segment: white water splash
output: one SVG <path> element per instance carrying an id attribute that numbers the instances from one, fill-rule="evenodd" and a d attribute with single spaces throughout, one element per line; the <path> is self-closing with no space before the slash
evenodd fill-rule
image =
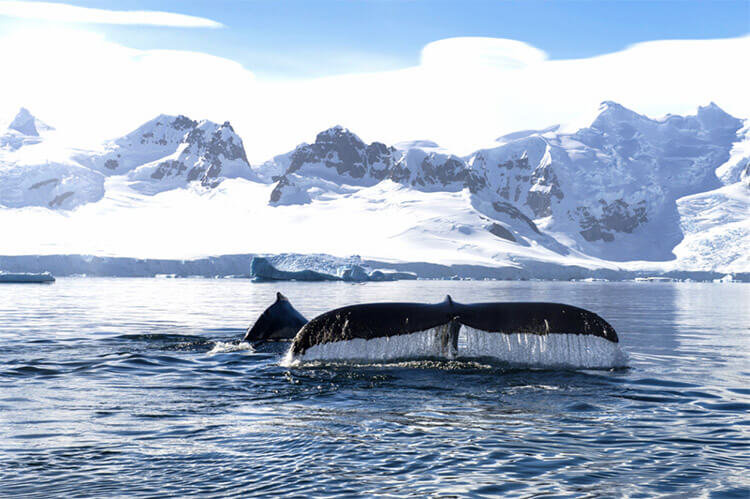
<path id="1" fill-rule="evenodd" d="M 253 352 L 255 351 L 251 344 L 247 342 L 241 342 L 237 343 L 231 342 L 223 342 L 219 341 L 214 344 L 212 349 L 208 353 L 208 355 L 212 355 L 220 353 L 226 353 L 240 351 L 248 351 Z"/>
<path id="2" fill-rule="evenodd" d="M 450 360 L 463 359 L 490 358 L 510 364 L 542 368 L 555 367 L 601 369 L 623 367 L 627 365 L 627 356 L 617 344 L 600 337 L 576 334 L 552 334 L 544 335 L 513 333 L 489 333 L 462 325 L 459 335 L 459 350 L 457 356 L 450 343 L 443 341 L 448 329 L 444 326 L 405 335 L 369 339 L 357 339 L 327 343 L 311 346 L 302 355 L 294 356 L 291 347 L 280 364 L 286 367 L 293 367 L 314 362 L 337 361 L 381 363 L 396 360 L 435 358 Z"/>

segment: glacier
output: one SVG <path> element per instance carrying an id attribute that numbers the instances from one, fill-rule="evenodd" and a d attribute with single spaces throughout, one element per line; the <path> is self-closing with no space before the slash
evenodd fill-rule
<path id="1" fill-rule="evenodd" d="M 0 268 L 42 271 L 26 258 L 35 256 L 63 273 L 108 274 L 249 275 L 252 255 L 264 255 L 284 267 L 284 255 L 294 255 L 289 271 L 312 270 L 357 280 L 355 265 L 423 277 L 520 278 L 631 278 L 635 276 L 666 275 L 713 279 L 730 273 L 741 280 L 750 270 L 747 248 L 750 241 L 750 124 L 731 116 L 712 103 L 687 116 L 648 117 L 606 100 L 589 126 L 573 131 L 557 126 L 503 135 L 492 145 L 465 156 L 458 156 L 428 140 L 368 144 L 342 125 L 320 132 L 312 143 L 304 143 L 261 164 L 249 165 L 244 143 L 229 124 L 162 114 L 126 135 L 87 149 L 65 142 L 55 129 L 22 108 L 0 140 L 0 225 L 5 233 L 0 246 Z"/>

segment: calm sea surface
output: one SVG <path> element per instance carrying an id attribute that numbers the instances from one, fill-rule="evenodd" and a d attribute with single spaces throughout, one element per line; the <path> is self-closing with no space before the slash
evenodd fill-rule
<path id="1" fill-rule="evenodd" d="M 0 495 L 37 497 L 190 496 L 215 497 L 265 495 L 330 496 L 375 495 L 408 496 L 451 495 L 541 497 L 750 497 L 750 284 L 679 284 L 423 281 L 367 284 L 313 283 L 255 284 L 245 280 L 67 278 L 50 285 L 0 285 Z M 457 301 L 557 301 L 585 307 L 602 315 L 615 327 L 630 358 L 630 368 L 610 371 L 523 370 L 481 363 L 455 362 L 289 369 L 278 366 L 285 349 L 280 344 L 240 351 L 234 343 L 269 303 L 278 289 L 308 318 L 337 306 L 368 301 L 439 301 L 449 292 Z"/>

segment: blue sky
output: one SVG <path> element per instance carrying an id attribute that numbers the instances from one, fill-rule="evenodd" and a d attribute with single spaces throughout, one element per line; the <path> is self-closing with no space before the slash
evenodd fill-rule
<path id="1" fill-rule="evenodd" d="M 247 0 L 151 1 L 71 0 L 53 3 L 0 0 L 0 50 L 5 78 L 0 78 L 0 122 L 8 122 L 22 105 L 59 130 L 93 142 L 120 136 L 159 114 L 184 114 L 194 119 L 229 120 L 247 143 L 248 157 L 259 162 L 313 139 L 319 131 L 339 123 L 369 141 L 433 140 L 453 152 L 464 154 L 488 145 L 504 133 L 559 124 L 572 128 L 589 125 L 603 100 L 613 100 L 649 117 L 694 113 L 697 107 L 713 101 L 737 117 L 750 118 L 747 83 L 750 79 L 750 1 L 713 1 L 367 0 Z"/>
<path id="2" fill-rule="evenodd" d="M 154 1 L 72 0 L 66 3 L 78 6 L 114 10 L 153 10 L 174 12 L 212 19 L 225 26 L 218 29 L 201 29 L 95 24 L 89 29 L 104 34 L 109 39 L 130 47 L 145 49 L 172 49 L 200 51 L 237 61 L 261 78 L 276 79 L 305 78 L 338 74 L 380 71 L 408 67 L 418 63 L 421 49 L 430 42 L 450 37 L 471 36 L 507 38 L 526 42 L 546 52 L 551 59 L 581 58 L 617 51 L 633 43 L 652 40 L 729 38 L 747 34 L 750 30 L 750 1 L 680 1 L 630 1 L 452 0 L 246 0 Z M 44 21 L 18 19 L 0 16 L 0 32 L 21 27 L 50 24 Z"/>

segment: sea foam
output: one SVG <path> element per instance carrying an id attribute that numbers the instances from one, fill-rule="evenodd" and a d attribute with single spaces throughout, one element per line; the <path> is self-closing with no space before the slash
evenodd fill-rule
<path id="1" fill-rule="evenodd" d="M 208 355 L 212 355 L 220 353 L 226 353 L 240 351 L 249 351 L 253 353 L 254 349 L 250 343 L 246 342 L 241 342 L 237 343 L 233 342 L 226 342 L 216 341 L 212 349 L 208 353 Z"/>

